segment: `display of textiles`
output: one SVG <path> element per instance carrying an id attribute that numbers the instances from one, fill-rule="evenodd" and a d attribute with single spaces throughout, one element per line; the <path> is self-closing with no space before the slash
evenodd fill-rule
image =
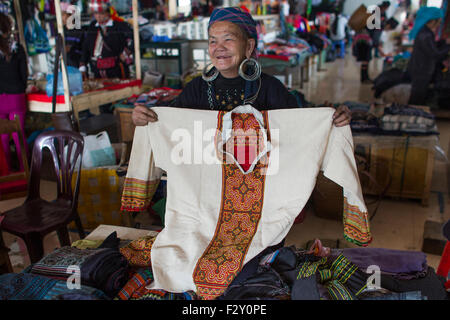
<path id="1" fill-rule="evenodd" d="M 136 103 L 150 107 L 153 106 L 166 106 L 170 105 L 172 101 L 176 99 L 179 94 L 181 93 L 181 89 L 174 89 L 166 87 L 162 87 L 160 88 L 156 88 L 149 91 L 141 94 L 138 96 L 134 95 L 126 99 L 121 102 L 122 105 L 127 105 L 134 106 Z"/>
<path id="2" fill-rule="evenodd" d="M 136 271 L 125 285 L 120 291 L 115 299 L 116 300 L 197 300 L 196 294 L 192 291 L 180 293 L 172 293 L 162 290 L 157 290 L 147 289 L 147 288 L 153 280 L 153 276 L 151 268 L 141 268 L 136 270 Z"/>
<path id="3" fill-rule="evenodd" d="M 350 125 L 353 133 L 364 132 L 376 134 L 379 130 L 379 119 L 375 115 L 370 112 L 371 105 L 366 103 L 364 103 L 347 101 L 342 104 L 347 106 L 351 112 L 351 121 Z"/>
<path id="4" fill-rule="evenodd" d="M 66 281 L 56 280 L 45 276 L 32 274 L 22 272 L 24 273 L 11 273 L 0 275 L 0 300 L 57 300 L 66 299 L 70 297 L 75 298 L 72 294 L 76 294 L 84 300 L 109 300 L 109 297 L 100 290 L 82 284 L 79 289 L 73 290 L 69 289 Z"/>
<path id="5" fill-rule="evenodd" d="M 422 135 L 439 134 L 434 115 L 421 109 L 405 105 L 392 104 L 389 108 L 385 108 L 384 114 L 380 120 L 380 129 L 386 133 L 393 134 L 400 134 L 405 133 L 417 135 Z"/>
<path id="6" fill-rule="evenodd" d="M 283 247 L 261 258 L 257 272 L 240 283 L 232 283 L 219 299 L 228 300 L 243 299 L 310 300 L 355 300 L 360 293 L 365 288 L 368 276 L 342 255 L 335 257 L 320 257 L 292 247 Z"/>
<path id="7" fill-rule="evenodd" d="M 378 248 L 352 248 L 339 250 L 335 251 L 342 254 L 364 271 L 370 266 L 374 265 L 378 266 L 383 274 L 390 275 L 395 278 L 408 280 L 425 276 L 428 270 L 428 267 L 425 253 L 417 251 L 408 251 Z"/>

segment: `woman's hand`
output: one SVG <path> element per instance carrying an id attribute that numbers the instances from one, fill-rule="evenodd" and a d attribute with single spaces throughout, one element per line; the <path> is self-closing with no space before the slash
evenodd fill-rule
<path id="1" fill-rule="evenodd" d="M 341 127 L 347 125 L 349 125 L 351 121 L 351 112 L 349 109 L 346 105 L 340 105 L 336 110 L 336 111 L 333 116 L 333 122 L 336 127 Z"/>
<path id="2" fill-rule="evenodd" d="M 141 105 L 136 104 L 134 108 L 132 114 L 132 119 L 133 123 L 137 126 L 144 126 L 148 124 L 148 122 L 154 122 L 158 121 L 158 117 L 156 113 L 152 110 L 142 105 Z"/>

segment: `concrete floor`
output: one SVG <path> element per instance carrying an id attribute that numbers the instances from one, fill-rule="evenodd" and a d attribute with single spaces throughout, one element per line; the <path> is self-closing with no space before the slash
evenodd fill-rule
<path id="1" fill-rule="evenodd" d="M 376 216 L 371 223 L 371 228 L 373 235 L 373 243 L 369 246 L 395 249 L 420 251 L 422 247 L 424 224 L 427 219 L 442 222 L 450 219 L 447 177 L 447 167 L 445 162 L 436 158 L 432 183 L 432 191 L 428 207 L 423 207 L 418 200 L 398 200 L 386 199 L 382 201 Z M 314 72 L 310 80 L 302 90 L 308 100 L 316 103 L 352 101 L 369 102 L 373 101 L 370 85 L 361 85 L 359 81 L 359 66 L 351 56 L 347 55 L 345 59 L 326 64 L 324 72 Z M 286 245 L 293 245 L 304 248 L 307 242 L 316 238 L 321 239 L 340 239 L 345 246 L 354 247 L 343 239 L 343 222 L 319 218 L 309 207 L 305 221 L 301 224 L 295 224 L 287 236 Z M 10 257 L 16 273 L 20 271 L 30 263 L 29 262 L 23 242 L 10 234 L 4 233 L 5 242 L 11 248 Z M 450 130 L 449 121 L 439 120 L 438 125 L 440 132 L 440 145 L 447 155 L 450 138 Z M 49 181 L 43 181 L 41 187 L 41 195 L 49 200 L 56 198 L 54 183 Z M 45 238 L 44 246 L 46 254 L 60 245 L 55 232 Z M 19 206 L 23 202 L 24 198 L 0 201 L 0 212 Z M 370 74 L 373 79 L 381 70 L 382 60 L 373 60 L 370 66 Z M 444 211 L 441 215 L 437 196 L 437 192 L 442 192 L 445 198 Z M 428 264 L 436 268 L 439 262 L 440 256 L 428 255 Z M 143 227 L 150 222 L 146 216 L 140 216 Z M 75 233 L 70 233 L 73 242 L 77 240 L 79 236 Z"/>

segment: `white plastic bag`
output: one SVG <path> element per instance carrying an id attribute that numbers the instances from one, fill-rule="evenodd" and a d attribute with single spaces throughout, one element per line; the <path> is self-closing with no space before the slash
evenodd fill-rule
<path id="1" fill-rule="evenodd" d="M 116 165 L 116 159 L 114 150 L 112 146 L 107 132 L 103 131 L 95 135 L 84 136 L 84 148 L 82 164 L 82 168 L 89 168 L 103 166 L 107 166 Z"/>

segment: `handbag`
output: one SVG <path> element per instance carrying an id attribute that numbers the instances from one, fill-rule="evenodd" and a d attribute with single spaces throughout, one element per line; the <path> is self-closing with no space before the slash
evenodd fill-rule
<path id="1" fill-rule="evenodd" d="M 97 69 L 102 70 L 114 68 L 116 66 L 118 58 L 119 57 L 108 57 L 102 58 L 104 57 L 98 57 L 97 60 Z M 103 39 L 103 45 L 111 52 L 113 52 L 106 42 L 105 36 L 103 32 L 102 28 L 99 28 L 100 34 Z"/>
<path id="2" fill-rule="evenodd" d="M 118 57 L 109 57 L 103 58 L 99 57 L 98 59 L 97 57 L 97 69 L 101 70 L 114 68 L 116 66 L 117 58 Z"/>

